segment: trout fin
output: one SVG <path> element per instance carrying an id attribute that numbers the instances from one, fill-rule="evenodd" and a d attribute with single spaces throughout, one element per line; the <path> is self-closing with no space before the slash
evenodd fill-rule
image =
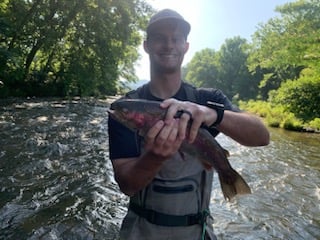
<path id="1" fill-rule="evenodd" d="M 233 168 L 232 170 L 232 177 L 224 175 L 224 177 L 222 174 L 218 173 L 219 174 L 219 178 L 222 191 L 225 199 L 229 201 L 233 199 L 236 195 L 249 194 L 251 194 L 251 190 L 249 186 L 239 173 L 237 173 Z"/>

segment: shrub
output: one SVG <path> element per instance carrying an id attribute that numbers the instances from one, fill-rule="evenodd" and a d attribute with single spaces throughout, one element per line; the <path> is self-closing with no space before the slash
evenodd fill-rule
<path id="1" fill-rule="evenodd" d="M 316 117 L 320 116 L 320 79 L 316 77 L 308 77 L 304 76 L 296 80 L 289 80 L 282 84 L 280 88 L 276 90 L 270 92 L 269 101 L 276 105 L 280 105 L 284 106 L 285 110 L 292 113 L 299 118 L 305 121 L 310 121 Z"/>
<path id="2" fill-rule="evenodd" d="M 308 123 L 306 125 L 307 129 L 311 129 L 317 132 L 320 132 L 320 118 L 316 118 L 314 119 Z"/>
<path id="3" fill-rule="evenodd" d="M 302 131 L 303 129 L 303 122 L 299 119 L 296 118 L 293 113 L 288 113 L 286 114 L 285 114 L 284 118 L 280 125 L 280 127 L 288 130 L 298 131 Z"/>

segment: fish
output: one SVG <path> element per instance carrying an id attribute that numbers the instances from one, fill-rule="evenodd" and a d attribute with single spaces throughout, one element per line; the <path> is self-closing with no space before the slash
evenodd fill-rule
<path id="1" fill-rule="evenodd" d="M 251 190 L 249 186 L 243 178 L 237 171 L 233 169 L 228 159 L 228 151 L 223 148 L 210 133 L 206 128 L 200 127 L 193 143 L 189 143 L 187 140 L 183 141 L 179 150 L 182 154 L 187 153 L 200 161 L 206 170 L 210 170 L 214 169 L 218 175 L 221 188 L 224 198 L 229 201 L 233 199 L 237 195 L 250 194 Z M 159 101 L 153 101 L 142 99 L 129 99 L 123 98 L 113 102 L 108 110 L 109 115 L 114 119 L 133 131 L 138 131 L 143 136 L 154 124 L 160 120 L 164 120 L 167 112 L 167 109 L 162 108 Z M 178 111 L 175 116 L 177 118 L 181 117 L 182 113 Z"/>

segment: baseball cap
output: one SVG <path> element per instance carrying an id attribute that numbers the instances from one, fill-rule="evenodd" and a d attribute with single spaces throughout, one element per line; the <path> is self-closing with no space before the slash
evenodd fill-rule
<path id="1" fill-rule="evenodd" d="M 147 34 L 149 34 L 152 30 L 155 25 L 156 27 L 156 23 L 158 23 L 164 20 L 172 20 L 177 22 L 181 25 L 179 25 L 182 29 L 185 35 L 185 37 L 187 37 L 190 31 L 191 27 L 189 23 L 177 12 L 173 10 L 169 9 L 163 9 L 151 17 L 147 27 Z"/>

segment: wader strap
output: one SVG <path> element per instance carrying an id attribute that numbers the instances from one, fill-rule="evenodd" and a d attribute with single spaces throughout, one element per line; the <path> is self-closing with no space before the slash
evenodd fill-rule
<path id="1" fill-rule="evenodd" d="M 179 226 L 189 226 L 198 224 L 203 225 L 206 221 L 208 214 L 205 210 L 203 213 L 184 215 L 180 216 L 161 213 L 153 210 L 144 208 L 134 203 L 130 202 L 129 207 L 129 209 L 139 216 L 146 219 L 148 221 L 153 224 L 164 226 L 170 226 L 174 227 Z"/>

